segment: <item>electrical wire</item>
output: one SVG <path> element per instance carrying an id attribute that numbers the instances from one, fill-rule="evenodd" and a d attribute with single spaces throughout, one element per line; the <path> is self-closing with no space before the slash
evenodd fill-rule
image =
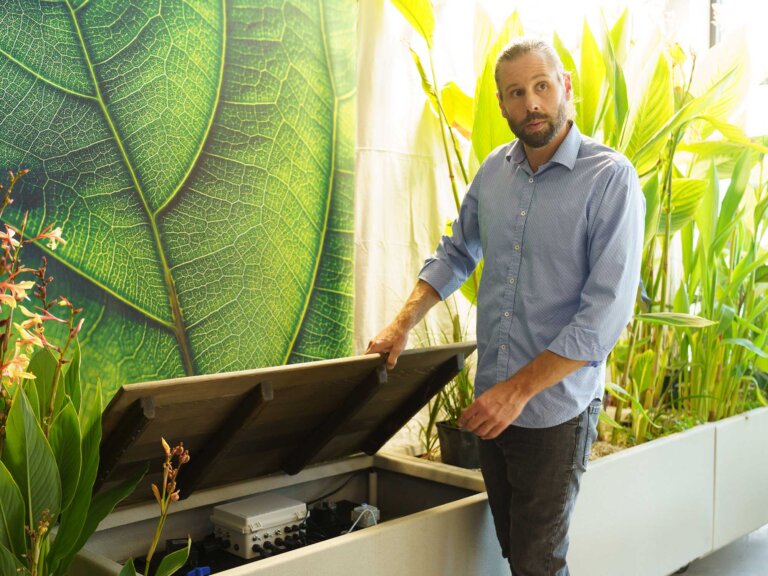
<path id="1" fill-rule="evenodd" d="M 376 518 L 372 508 L 365 508 L 357 518 L 350 528 L 344 533 L 351 533 L 360 521 L 365 515 L 366 513 L 370 513 L 374 525 L 378 524 L 377 523 Z"/>
<path id="2" fill-rule="evenodd" d="M 353 473 L 337 488 L 332 491 L 325 494 L 315 499 L 306 502 L 307 506 L 314 504 L 323 500 L 337 493 L 347 486 L 355 476 L 359 475 L 359 473 Z"/>

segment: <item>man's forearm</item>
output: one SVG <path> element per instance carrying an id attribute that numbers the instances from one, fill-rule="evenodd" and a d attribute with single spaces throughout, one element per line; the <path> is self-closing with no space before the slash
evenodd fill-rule
<path id="1" fill-rule="evenodd" d="M 405 329 L 409 331 L 419 323 L 426 315 L 431 308 L 440 301 L 440 297 L 436 290 L 428 283 L 419 279 L 405 304 L 394 320 Z"/>
<path id="2" fill-rule="evenodd" d="M 390 369 L 394 367 L 400 354 L 406 347 L 409 333 L 414 326 L 423 319 L 426 314 L 436 303 L 440 301 L 440 297 L 436 290 L 427 282 L 419 280 L 405 304 L 394 320 L 369 342 L 366 353 L 388 353 L 387 365 Z"/>
<path id="3" fill-rule="evenodd" d="M 499 384 L 516 387 L 523 395 L 529 399 L 545 389 L 557 384 L 570 374 L 588 363 L 587 361 L 566 358 L 548 350 L 544 350 L 530 362 L 506 381 Z"/>
<path id="4" fill-rule="evenodd" d="M 485 439 L 495 438 L 519 416 L 530 399 L 543 390 L 559 382 L 569 374 L 587 364 L 587 361 L 568 359 L 546 349 L 520 370 L 507 380 L 499 382 L 478 397 L 472 405 L 465 410 L 459 420 L 459 425 Z"/>

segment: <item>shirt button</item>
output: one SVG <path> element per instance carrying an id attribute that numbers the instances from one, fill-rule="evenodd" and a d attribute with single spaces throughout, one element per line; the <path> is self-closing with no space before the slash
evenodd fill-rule
<path id="1" fill-rule="evenodd" d="M 514 246 L 514 250 L 516 251 L 520 251 L 520 246 L 519 244 L 515 244 Z"/>
<path id="2" fill-rule="evenodd" d="M 535 180 L 531 177 L 530 179 L 529 177 L 529 183 L 533 183 L 534 181 Z"/>
<path id="3" fill-rule="evenodd" d="M 515 278 L 513 277 L 514 278 L 510 278 L 509 281 L 510 284 L 515 284 Z"/>
<path id="4" fill-rule="evenodd" d="M 523 216 L 525 216 L 527 212 L 525 211 L 527 210 L 523 210 L 519 213 Z"/>
<path id="5" fill-rule="evenodd" d="M 500 348 L 502 351 L 506 350 L 506 345 L 503 345 L 503 343 L 500 347 Z"/>
<path id="6" fill-rule="evenodd" d="M 505 311 L 504 314 L 505 317 L 509 317 L 510 316 L 510 312 L 509 311 Z"/>

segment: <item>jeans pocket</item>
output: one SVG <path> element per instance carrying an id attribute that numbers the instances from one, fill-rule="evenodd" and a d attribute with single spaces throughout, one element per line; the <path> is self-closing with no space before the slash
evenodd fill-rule
<path id="1" fill-rule="evenodd" d="M 602 405 L 602 401 L 598 399 L 592 401 L 588 407 L 587 412 L 588 417 L 586 424 L 587 429 L 584 434 L 584 441 L 582 466 L 586 469 L 589 459 L 592 445 L 596 439 L 597 435 L 597 426 Z"/>

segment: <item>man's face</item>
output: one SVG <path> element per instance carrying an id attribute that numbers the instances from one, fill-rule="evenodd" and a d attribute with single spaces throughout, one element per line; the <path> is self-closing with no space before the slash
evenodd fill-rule
<path id="1" fill-rule="evenodd" d="M 566 74 L 560 79 L 554 66 L 545 56 L 537 52 L 530 52 L 510 61 L 502 62 L 499 69 L 498 86 L 499 91 L 498 98 L 502 116 L 506 119 L 511 130 L 523 143 L 532 148 L 540 148 L 551 142 L 563 127 L 567 119 L 567 103 L 571 96 L 570 76 Z"/>

